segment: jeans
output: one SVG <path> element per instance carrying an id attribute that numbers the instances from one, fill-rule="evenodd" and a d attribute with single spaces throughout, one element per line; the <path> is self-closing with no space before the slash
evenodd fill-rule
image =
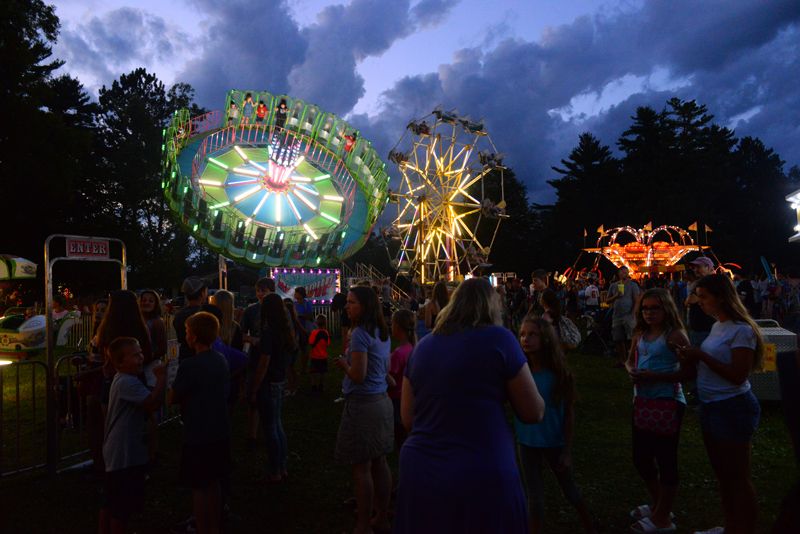
<path id="1" fill-rule="evenodd" d="M 282 406 L 284 395 L 285 382 L 262 384 L 258 392 L 257 401 L 259 414 L 267 443 L 268 459 L 269 475 L 280 475 L 286 471 L 288 451 L 287 438 L 282 425 Z"/>

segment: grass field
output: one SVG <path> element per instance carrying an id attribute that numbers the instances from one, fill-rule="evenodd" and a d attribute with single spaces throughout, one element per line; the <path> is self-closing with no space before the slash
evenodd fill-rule
<path id="1" fill-rule="evenodd" d="M 301 392 L 286 401 L 284 415 L 290 450 L 290 480 L 284 485 L 264 487 L 254 481 L 264 469 L 266 459 L 264 441 L 255 452 L 246 451 L 244 441 L 244 411 L 241 407 L 235 415 L 233 449 L 236 466 L 232 477 L 231 518 L 228 532 L 315 533 L 349 533 L 354 523 L 353 511 L 341 503 L 352 495 L 348 468 L 335 465 L 332 459 L 341 406 L 333 401 L 338 395 L 341 373 L 333 371 L 327 375 L 327 388 L 323 397 L 312 397 Z M 630 461 L 630 385 L 623 371 L 611 368 L 609 358 L 575 354 L 569 357 L 578 382 L 579 394 L 574 456 L 577 483 L 607 532 L 627 532 L 629 509 L 645 502 L 645 491 Z M 99 483 L 84 473 L 68 472 L 51 479 L 37 472 L 0 480 L 0 532 L 64 533 L 94 531 L 99 501 Z M 675 511 L 680 533 L 721 524 L 721 515 L 714 479 L 704 451 L 695 412 L 687 410 L 680 449 L 681 485 Z M 759 532 L 768 532 L 782 498 L 797 475 L 779 408 L 766 404 L 754 447 L 754 480 L 760 504 Z M 142 533 L 162 533 L 189 514 L 190 494 L 176 485 L 181 435 L 180 425 L 174 422 L 160 429 L 161 463 L 148 482 L 146 512 L 132 523 L 131 531 Z M 551 476 L 546 478 L 546 531 L 554 533 L 580 532 L 577 518 L 564 501 Z M 396 469 L 396 454 L 390 460 Z"/>

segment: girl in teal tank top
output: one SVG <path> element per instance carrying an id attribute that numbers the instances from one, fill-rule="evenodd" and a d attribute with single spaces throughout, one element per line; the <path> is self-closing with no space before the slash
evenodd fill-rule
<path id="1" fill-rule="evenodd" d="M 542 475 L 543 464 L 547 463 L 555 476 L 567 501 L 575 507 L 584 530 L 588 533 L 598 532 L 598 526 L 574 481 L 570 451 L 573 432 L 573 406 L 576 395 L 573 376 L 567 367 L 561 342 L 552 325 L 547 320 L 529 315 L 524 318 L 520 327 L 520 341 L 538 389 L 545 402 L 545 414 L 543 420 L 536 424 L 524 424 L 515 417 L 515 427 L 522 473 L 528 500 L 530 532 L 541 533 L 544 513 L 544 491 Z"/>
<path id="2" fill-rule="evenodd" d="M 631 532 L 669 532 L 677 530 L 671 512 L 678 486 L 678 473 L 677 452 L 685 400 L 680 382 L 689 377 L 680 364 L 675 349 L 689 344 L 683 325 L 674 302 L 666 290 L 658 288 L 645 291 L 635 309 L 636 323 L 632 347 L 625 366 L 634 385 L 634 398 L 635 410 L 632 427 L 632 442 L 634 464 L 648 491 L 651 502 L 636 507 L 629 513 L 636 522 L 630 528 Z M 664 422 L 669 414 L 675 423 L 672 428 L 652 421 Z M 652 424 L 645 425 L 642 420 Z"/>

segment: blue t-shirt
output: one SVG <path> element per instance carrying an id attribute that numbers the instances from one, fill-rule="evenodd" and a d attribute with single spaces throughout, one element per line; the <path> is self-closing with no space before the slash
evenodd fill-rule
<path id="1" fill-rule="evenodd" d="M 181 413 L 184 426 L 184 439 L 186 444 L 195 445 L 211 443 L 228 438 L 230 434 L 228 405 L 227 401 L 230 389 L 230 377 L 228 365 L 223 354 L 210 350 L 185 359 L 180 364 L 172 388 L 180 400 L 182 407 Z"/>
<path id="2" fill-rule="evenodd" d="M 518 418 L 514 418 L 517 439 L 520 444 L 530 447 L 539 448 L 555 448 L 564 446 L 564 427 L 565 411 L 564 402 L 553 402 L 553 391 L 555 383 L 555 375 L 550 369 L 542 369 L 532 373 L 538 390 L 545 402 L 545 412 L 543 420 L 536 424 L 524 424 Z"/>
<path id="3" fill-rule="evenodd" d="M 666 333 L 662 335 L 651 341 L 647 341 L 642 335 L 637 345 L 637 369 L 650 371 L 658 373 L 675 373 L 681 368 L 677 357 L 673 350 L 668 347 Z M 634 389 L 636 396 L 652 399 L 663 398 L 672 398 L 684 404 L 686 403 L 681 384 L 679 383 L 649 381 L 638 385 Z"/>
<path id="4" fill-rule="evenodd" d="M 313 317 L 314 310 L 311 301 L 306 299 L 301 302 L 294 301 L 295 310 L 298 316 L 300 322 L 306 330 L 306 338 L 315 328 L 314 321 L 307 318 Z"/>
<path id="5" fill-rule="evenodd" d="M 387 392 L 386 376 L 389 370 L 391 342 L 389 336 L 384 342 L 380 338 L 380 333 L 377 327 L 372 335 L 360 327 L 356 327 L 351 333 L 349 348 L 346 357 L 348 364 L 352 364 L 351 353 L 356 352 L 362 352 L 367 353 L 367 372 L 364 381 L 360 384 L 356 384 L 346 375 L 343 381 L 343 391 L 345 395 L 352 394 L 377 394 Z"/>

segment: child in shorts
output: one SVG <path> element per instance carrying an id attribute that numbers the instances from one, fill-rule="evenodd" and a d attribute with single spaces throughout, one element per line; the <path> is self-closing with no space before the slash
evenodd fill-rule
<path id="1" fill-rule="evenodd" d="M 201 311 L 189 317 L 185 322 L 187 344 L 193 349 L 194 355 L 186 358 L 181 362 L 171 390 L 171 404 L 180 403 L 184 427 L 184 442 L 180 467 L 180 482 L 192 488 L 194 517 L 199 532 L 219 532 L 222 506 L 221 483 L 228 476 L 231 462 L 230 453 L 230 428 L 227 402 L 230 386 L 230 372 L 224 356 L 211 348 L 219 333 L 219 322 L 213 314 Z"/>
<path id="2" fill-rule="evenodd" d="M 143 372 L 144 357 L 138 339 L 131 337 L 118 337 L 111 342 L 108 349 L 111 361 L 117 371 L 111 384 L 103 448 L 105 467 L 105 500 L 99 515 L 99 533 L 125 532 L 130 516 L 143 510 L 145 477 L 149 456 L 146 437 L 148 414 L 154 412 L 161 406 L 165 386 L 166 368 L 159 363 L 151 369 L 157 381 L 151 392 L 138 376 Z"/>
<path id="3" fill-rule="evenodd" d="M 327 318 L 323 315 L 316 316 L 316 324 L 317 328 L 312 331 L 309 337 L 310 355 L 310 379 L 313 393 L 323 393 L 323 378 L 328 369 L 328 347 L 330 343 L 330 336 L 327 330 Z"/>

